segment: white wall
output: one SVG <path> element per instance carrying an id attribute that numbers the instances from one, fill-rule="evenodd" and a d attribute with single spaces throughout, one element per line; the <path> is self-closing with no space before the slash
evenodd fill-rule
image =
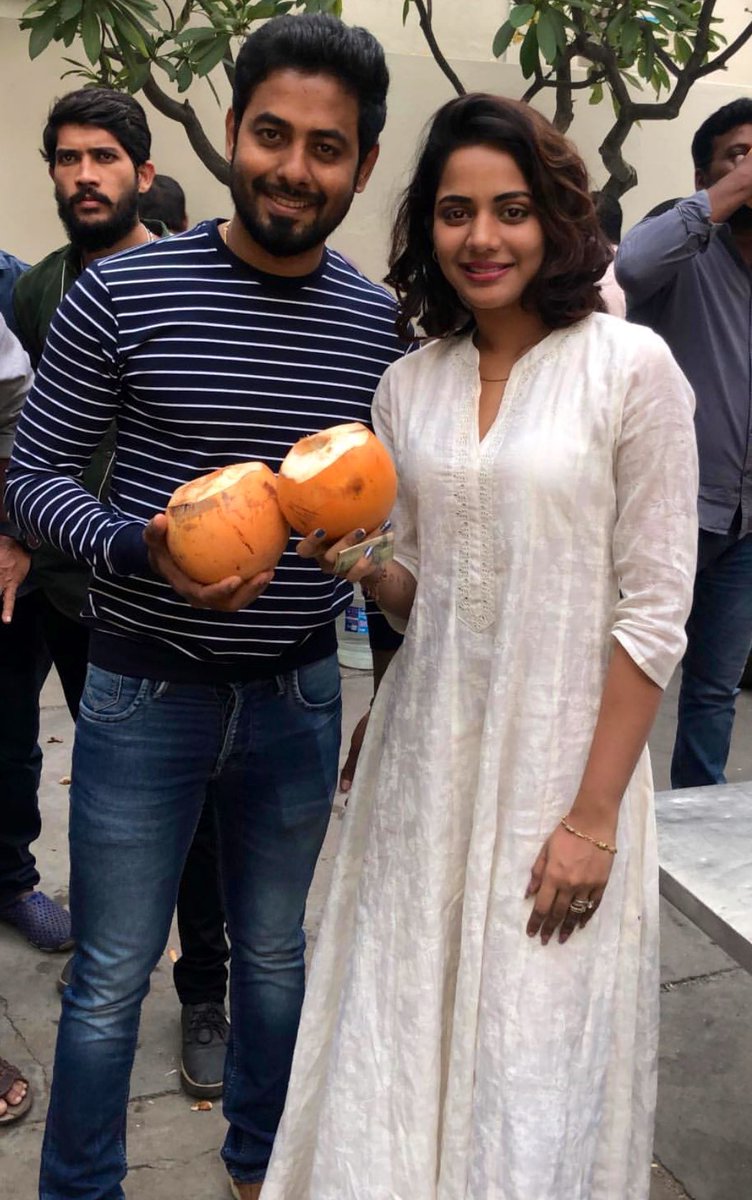
<path id="1" fill-rule="evenodd" d="M 75 78 L 60 79 L 66 67 L 56 49 L 49 49 L 32 64 L 26 55 L 27 35 L 19 31 L 16 21 L 24 5 L 12 0 L 0 0 L 0 160 L 4 165 L 4 185 L 0 192 L 0 246 L 33 262 L 64 240 L 55 210 L 51 185 L 38 151 L 41 132 L 51 99 L 79 85 Z M 388 123 L 382 142 L 382 155 L 365 195 L 356 198 L 351 213 L 334 241 L 375 278 L 384 273 L 390 218 L 398 191 L 404 182 L 422 129 L 433 110 L 454 94 L 425 47 L 414 17 L 404 31 L 401 21 L 401 0 L 345 0 L 345 17 L 352 23 L 366 24 L 386 45 L 392 76 Z M 729 70 L 694 89 L 675 123 L 645 123 L 627 142 L 627 155 L 637 168 L 641 184 L 624 198 L 625 217 L 629 225 L 662 199 L 693 190 L 689 147 L 694 130 L 710 112 L 741 94 L 752 95 L 752 46 L 747 46 Z M 525 89 L 517 68 L 511 63 L 497 63 L 489 53 L 492 36 L 505 14 L 505 0 L 435 0 L 437 36 L 466 86 L 516 96 Z M 230 213 L 226 191 L 197 160 L 181 129 L 146 106 L 154 137 L 154 159 L 159 170 L 178 178 L 186 190 L 191 219 Z M 596 186 L 605 178 L 596 150 L 609 125 L 610 104 L 592 108 L 582 99 L 571 134 L 585 156 Z M 199 84 L 189 93 L 216 145 L 223 146 L 223 116 L 205 84 Z M 722 6 L 729 38 L 749 19 L 740 0 L 724 0 Z"/>

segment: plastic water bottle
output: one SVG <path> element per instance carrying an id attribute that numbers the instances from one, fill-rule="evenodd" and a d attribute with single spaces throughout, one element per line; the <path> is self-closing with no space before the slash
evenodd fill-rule
<path id="1" fill-rule="evenodd" d="M 372 671 L 373 665 L 369 640 L 365 598 L 360 584 L 355 583 L 352 601 L 337 620 L 338 660 L 341 666 Z"/>

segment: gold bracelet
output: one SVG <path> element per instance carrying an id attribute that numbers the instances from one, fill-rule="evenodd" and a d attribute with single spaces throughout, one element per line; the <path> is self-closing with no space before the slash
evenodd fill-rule
<path id="1" fill-rule="evenodd" d="M 616 855 L 617 848 L 606 843 L 576 829 L 567 822 L 566 818 L 562 818 L 560 822 L 567 832 L 581 839 L 588 841 L 599 849 L 604 851 L 612 855 Z"/>

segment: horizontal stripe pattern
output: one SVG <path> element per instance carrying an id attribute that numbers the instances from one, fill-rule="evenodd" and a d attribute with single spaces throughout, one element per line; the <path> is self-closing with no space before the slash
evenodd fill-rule
<path id="1" fill-rule="evenodd" d="M 8 478 L 7 505 L 15 520 L 28 532 L 93 567 L 87 615 L 96 628 L 143 641 L 154 640 L 200 662 L 272 660 L 333 619 L 349 600 L 350 587 L 325 575 L 295 554 L 292 540 L 266 593 L 250 609 L 231 614 L 194 610 L 145 567 L 133 575 L 116 574 L 119 533 L 142 526 L 165 506 L 176 486 L 231 462 L 260 460 L 276 471 L 291 445 L 301 437 L 334 424 L 357 421 L 369 424 L 372 395 L 386 367 L 406 351 L 394 329 L 395 305 L 388 292 L 367 280 L 343 257 L 328 249 L 317 273 L 297 280 L 257 273 L 226 250 L 213 220 L 180 235 L 130 250 L 93 265 L 68 292 L 51 325 L 42 360 L 19 425 Z M 108 505 L 81 488 L 81 473 L 114 419 L 117 426 L 117 446 Z"/>

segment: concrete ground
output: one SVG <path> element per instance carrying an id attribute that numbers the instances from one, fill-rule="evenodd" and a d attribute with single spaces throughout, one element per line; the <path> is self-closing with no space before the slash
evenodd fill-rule
<path id="1" fill-rule="evenodd" d="M 664 904 L 661 1063 L 653 1181 L 650 1200 L 748 1200 L 752 1191 L 752 979 L 673 909 Z M 220 1104 L 208 1112 L 194 1112 L 178 1088 L 178 1009 L 171 981 L 170 949 L 179 948 L 174 928 L 165 954 L 153 977 L 151 993 L 145 1004 L 132 1087 L 129 1120 L 130 1173 L 126 1190 L 129 1200 L 222 1200 L 229 1194 L 217 1153 L 224 1132 Z M 39 954 L 7 928 L 0 925 L 0 1051 L 28 1071 L 36 1095 L 33 1113 L 17 1126 L 0 1130 L 0 1197 L 4 1200 L 33 1200 L 59 1007 L 55 978 L 64 958 Z M 46 754 L 42 788 L 43 834 L 36 848 L 46 891 L 64 901 L 67 887 L 66 813 L 72 727 L 54 679 L 45 690 L 41 740 Z M 309 903 L 307 925 L 313 943 L 337 847 L 342 809 L 337 803 Z M 743 693 L 740 698 L 729 780 L 752 779 L 752 693 Z M 668 764 L 674 728 L 675 686 L 668 694 L 651 742 L 657 789 L 668 787 Z M 345 671 L 345 747 L 352 727 L 366 707 L 371 688 L 370 676 Z"/>

